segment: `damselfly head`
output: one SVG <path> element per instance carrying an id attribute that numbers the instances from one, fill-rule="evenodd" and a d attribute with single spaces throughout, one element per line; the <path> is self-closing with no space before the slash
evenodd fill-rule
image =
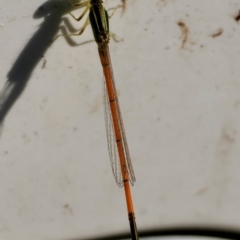
<path id="1" fill-rule="evenodd" d="M 103 1 L 101 0 L 92 0 L 90 1 L 92 5 L 102 5 L 103 3 Z"/>

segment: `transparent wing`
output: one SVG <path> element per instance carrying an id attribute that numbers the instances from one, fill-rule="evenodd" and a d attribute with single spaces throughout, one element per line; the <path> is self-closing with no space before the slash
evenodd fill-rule
<path id="1" fill-rule="evenodd" d="M 108 92 L 107 92 L 105 79 L 104 78 L 103 85 L 104 98 L 105 116 L 106 130 L 107 134 L 108 146 L 109 153 L 112 169 L 116 182 L 119 187 L 123 187 L 123 181 L 120 162 L 117 148 L 115 135 L 113 127 L 113 123 L 112 116 L 109 103 Z M 127 168 L 129 175 L 129 179 L 132 185 L 135 181 L 135 177 L 131 161 L 124 129 L 122 118 L 120 110 L 118 100 L 116 95 L 116 97 L 117 111 L 119 124 L 120 126 L 121 137 L 123 142 L 123 146 L 126 163 Z M 116 89 L 113 81 L 113 85 L 116 93 Z"/>
<path id="2" fill-rule="evenodd" d="M 115 82 L 113 82 L 114 90 L 115 88 L 116 97 L 116 101 L 118 108 L 117 106 L 118 114 L 118 119 L 120 123 L 121 135 L 123 140 L 123 144 L 125 156 L 126 161 L 129 174 L 129 178 L 130 178 L 131 185 L 134 185 L 134 183 L 136 180 L 135 175 L 134 173 L 132 164 L 129 152 L 127 141 L 124 127 L 122 117 L 118 100 L 117 93 L 115 85 Z"/>
<path id="3" fill-rule="evenodd" d="M 115 135 L 113 127 L 113 123 L 112 116 L 110 108 L 109 100 L 107 91 L 106 86 L 106 82 L 104 77 L 103 84 L 104 101 L 105 119 L 106 129 L 108 145 L 108 149 L 111 163 L 112 171 L 115 178 L 116 182 L 119 187 L 122 187 L 123 185 L 123 181 L 122 176 L 120 162 L 117 147 L 115 139 Z"/>

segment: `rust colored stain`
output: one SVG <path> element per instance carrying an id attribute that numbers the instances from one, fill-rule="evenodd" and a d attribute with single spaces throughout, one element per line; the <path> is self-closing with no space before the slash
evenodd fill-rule
<path id="1" fill-rule="evenodd" d="M 126 8 L 126 0 L 122 0 L 122 14 L 125 12 Z"/>
<path id="2" fill-rule="evenodd" d="M 240 11 L 239 9 L 238 14 L 233 18 L 238 22 L 240 19 Z"/>
<path id="3" fill-rule="evenodd" d="M 213 38 L 220 36 L 223 32 L 223 29 L 219 28 L 221 29 L 219 29 L 214 33 L 211 35 Z"/>
<path id="4" fill-rule="evenodd" d="M 181 21 L 179 21 L 178 24 L 179 28 L 180 27 L 182 34 L 182 43 L 181 48 L 184 48 L 186 41 L 187 43 L 188 38 L 189 30 L 185 23 Z"/>

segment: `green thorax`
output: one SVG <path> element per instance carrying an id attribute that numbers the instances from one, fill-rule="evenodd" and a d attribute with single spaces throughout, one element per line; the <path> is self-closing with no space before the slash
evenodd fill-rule
<path id="1" fill-rule="evenodd" d="M 92 27 L 94 38 L 98 45 L 102 45 L 110 43 L 109 42 L 110 37 L 109 34 L 109 23 L 108 14 L 104 7 L 103 8 L 102 1 L 100 0 L 92 0 L 91 3 L 92 6 L 91 6 L 89 14 L 89 19 Z"/>

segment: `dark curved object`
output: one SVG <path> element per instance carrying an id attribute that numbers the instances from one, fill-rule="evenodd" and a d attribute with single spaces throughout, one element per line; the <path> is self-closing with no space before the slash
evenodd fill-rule
<path id="1" fill-rule="evenodd" d="M 235 229 L 226 228 L 222 227 L 223 228 L 203 227 L 175 227 L 177 228 L 156 229 L 139 231 L 139 235 L 140 239 L 143 239 L 147 237 L 174 236 L 193 236 L 212 237 L 216 237 L 226 239 L 236 240 L 240 240 L 240 232 Z M 123 234 L 108 235 L 99 237 L 85 238 L 84 240 L 114 240 L 131 239 L 131 237 L 129 233 L 121 233 Z M 80 239 L 71 239 L 74 240 L 83 240 L 83 239 L 78 238 Z"/>

